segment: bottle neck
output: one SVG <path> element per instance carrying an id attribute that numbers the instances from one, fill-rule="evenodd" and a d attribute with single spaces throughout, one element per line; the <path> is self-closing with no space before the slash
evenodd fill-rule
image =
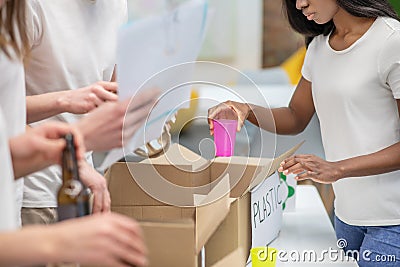
<path id="1" fill-rule="evenodd" d="M 73 143 L 73 140 L 67 139 L 66 141 L 67 143 L 62 155 L 62 163 L 63 181 L 64 183 L 70 180 L 75 180 L 80 181 L 78 164 L 77 161 L 76 152 L 75 147 Z"/>

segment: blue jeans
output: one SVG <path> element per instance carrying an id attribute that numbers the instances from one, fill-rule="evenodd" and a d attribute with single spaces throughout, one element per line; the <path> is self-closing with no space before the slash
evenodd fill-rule
<path id="1" fill-rule="evenodd" d="M 367 267 L 371 266 L 384 267 L 400 266 L 400 225 L 390 226 L 355 226 L 346 224 L 335 216 L 335 229 L 338 242 L 347 254 L 345 255 L 359 255 L 357 260 L 360 267 Z M 357 254 L 351 253 L 358 250 Z"/>

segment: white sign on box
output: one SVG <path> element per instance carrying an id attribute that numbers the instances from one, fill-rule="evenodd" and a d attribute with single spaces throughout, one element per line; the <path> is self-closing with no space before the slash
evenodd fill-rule
<path id="1" fill-rule="evenodd" d="M 251 213 L 252 235 L 252 247 L 265 247 L 277 237 L 281 228 L 282 222 L 282 205 L 283 201 L 280 192 L 281 181 L 277 172 L 276 172 L 262 182 L 262 184 L 251 191 Z"/>
<path id="2" fill-rule="evenodd" d="M 190 87 L 181 85 L 191 81 L 191 67 L 174 67 L 180 64 L 194 62 L 197 58 L 200 51 L 208 24 L 208 6 L 206 0 L 191 0 L 162 15 L 132 22 L 122 27 L 119 33 L 117 53 L 117 66 L 119 89 L 118 93 L 121 101 L 133 96 L 140 91 L 155 87 L 161 90 L 162 96 L 149 115 L 146 125 L 139 130 L 128 143 L 124 145 L 125 152 L 131 152 L 135 149 L 142 146 L 147 142 L 154 140 L 161 136 L 165 122 L 175 115 L 178 109 L 189 107 L 190 97 Z M 113 149 L 106 157 L 99 169 L 103 170 L 124 156 L 124 149 Z"/>

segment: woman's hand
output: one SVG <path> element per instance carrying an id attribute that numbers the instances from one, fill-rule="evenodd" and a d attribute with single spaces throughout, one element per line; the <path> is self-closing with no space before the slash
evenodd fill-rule
<path id="1" fill-rule="evenodd" d="M 58 100 L 58 104 L 67 112 L 75 114 L 84 114 L 91 111 L 96 108 L 107 102 L 114 101 L 118 100 L 117 92 L 118 88 L 118 84 L 114 82 L 99 81 L 99 82 L 93 84 L 86 87 L 81 88 L 72 90 L 63 91 L 63 95 Z"/>
<path id="2" fill-rule="evenodd" d="M 86 116 L 78 121 L 76 124 L 83 134 L 86 146 L 88 150 L 101 151 L 105 151 L 114 148 L 123 147 L 123 141 L 129 141 L 136 131 L 142 127 L 151 110 L 156 102 L 161 92 L 157 89 L 142 92 L 136 95 L 132 99 L 128 99 L 121 102 L 112 102 L 106 103 L 91 112 Z"/>
<path id="3" fill-rule="evenodd" d="M 60 164 L 62 152 L 66 144 L 63 138 L 68 132 L 74 134 L 77 156 L 78 160 L 83 160 L 85 149 L 82 136 L 78 130 L 74 126 L 64 123 L 51 122 L 43 124 L 37 127 L 31 128 L 24 134 L 11 138 L 9 141 L 10 150 L 13 163 L 14 174 L 16 178 L 29 174 L 55 164 Z"/>
<path id="4" fill-rule="evenodd" d="M 337 162 L 329 162 L 322 159 L 314 155 L 295 155 L 290 157 L 282 162 L 278 171 L 286 175 L 289 174 L 294 174 L 296 175 L 295 179 L 299 181 L 309 179 L 319 183 L 330 184 L 342 178 L 343 178 L 341 168 Z"/>
<path id="5" fill-rule="evenodd" d="M 61 257 L 57 260 L 62 260 L 65 262 L 74 262 L 82 264 L 89 264 L 107 266 L 147 266 L 147 250 L 144 241 L 142 230 L 137 222 L 125 216 L 114 213 L 107 213 L 83 217 L 79 219 L 65 221 L 54 225 L 51 235 L 56 238 L 53 249 L 57 248 Z"/>
<path id="6" fill-rule="evenodd" d="M 147 266 L 147 251 L 140 226 L 137 222 L 127 217 L 114 213 L 104 213 L 68 220 L 50 225 L 27 226 L 17 231 L 3 231 L 0 235 L 0 266 L 21 266 L 44 265 L 48 263 L 79 263 L 83 265 L 98 266 Z"/>
<path id="7" fill-rule="evenodd" d="M 81 160 L 79 163 L 79 168 L 80 176 L 82 183 L 86 185 L 91 191 L 93 195 L 93 206 L 92 213 L 110 212 L 111 198 L 107 186 L 105 178 L 92 167 L 88 164 L 86 160 Z"/>
<path id="8" fill-rule="evenodd" d="M 241 103 L 232 101 L 228 101 L 219 104 L 213 107 L 208 110 L 208 121 L 210 128 L 210 134 L 213 135 L 214 131 L 213 119 L 225 119 L 238 120 L 237 131 L 240 131 L 251 110 L 250 105 L 245 103 Z"/>
<path id="9" fill-rule="evenodd" d="M 118 87 L 117 83 L 101 81 L 83 88 L 40 94 L 26 97 L 27 117 L 27 123 L 31 123 L 43 120 L 62 113 L 67 112 L 75 114 L 84 114 L 108 102 L 114 102 L 118 100 L 117 91 Z"/>

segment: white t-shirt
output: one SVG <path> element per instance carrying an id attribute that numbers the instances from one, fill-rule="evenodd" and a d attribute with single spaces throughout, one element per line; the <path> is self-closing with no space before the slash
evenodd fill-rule
<path id="1" fill-rule="evenodd" d="M 26 119 L 25 85 L 24 78 L 24 70 L 22 62 L 15 59 L 11 60 L 2 53 L 0 55 L 0 71 L 1 75 L 0 82 L 0 106 L 4 113 L 4 118 L 6 127 L 1 127 L 0 130 L 4 132 L 8 138 L 21 134 L 25 131 Z M 17 214 L 17 219 L 20 225 L 20 210 L 22 205 L 23 187 L 24 179 L 20 179 L 15 182 L 15 191 Z"/>
<path id="2" fill-rule="evenodd" d="M 337 161 L 379 151 L 400 141 L 400 123 L 396 99 L 400 99 L 400 22 L 389 18 L 378 18 L 364 35 L 347 49 L 340 51 L 333 50 L 328 42 L 329 36 L 320 35 L 313 40 L 308 49 L 302 72 L 304 78 L 312 82 L 312 92 L 315 108 L 320 121 L 321 133 L 327 161 Z M 335 195 L 335 212 L 339 219 L 351 225 L 364 225 L 368 226 L 383 225 L 400 225 L 400 170 L 389 173 L 365 177 L 358 177 L 342 179 L 333 184 Z"/>
<path id="3" fill-rule="evenodd" d="M 3 130 L 7 128 L 1 107 L 0 110 L 0 129 L 2 129 L 0 132 L 0 158 L 1 162 L 0 175 L 0 214 L 1 212 L 0 221 L 0 231 L 7 231 L 16 229 L 17 225 L 16 216 L 15 197 L 14 192 L 14 177 L 11 163 L 11 159 L 9 151 L 8 138 L 6 131 Z"/>
<path id="4" fill-rule="evenodd" d="M 127 19 L 127 5 L 126 0 L 60 0 L 56 1 L 48 0 L 30 0 L 29 5 L 29 14 L 32 21 L 28 22 L 28 26 L 32 26 L 31 33 L 32 49 L 29 61 L 25 68 L 26 76 L 26 89 L 27 95 L 34 95 L 63 90 L 72 90 L 92 84 L 100 80 L 110 81 L 116 62 L 116 50 L 117 30 Z M 38 172 L 25 178 L 24 198 L 23 206 L 32 208 L 49 207 L 57 207 L 56 194 L 61 183 L 61 172 L 59 166 L 53 166 L 43 171 Z M 50 119 L 61 121 L 74 122 L 81 116 L 63 113 Z"/>

